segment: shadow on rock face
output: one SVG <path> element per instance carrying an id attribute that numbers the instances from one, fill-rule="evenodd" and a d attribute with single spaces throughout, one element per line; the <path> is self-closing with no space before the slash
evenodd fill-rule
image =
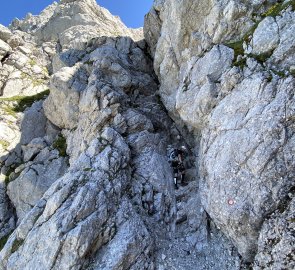
<path id="1" fill-rule="evenodd" d="M 2 221 L 1 230 L 7 231 L 2 236 L 13 230 L 15 225 L 12 221 L 17 220 L 18 225 L 23 218 L 33 207 L 55 180 L 62 176 L 68 167 L 67 162 L 67 158 L 59 157 L 59 152 L 51 146 L 60 130 L 50 123 L 44 115 L 43 106 L 43 100 L 35 102 L 31 107 L 24 109 L 24 112 L 16 111 L 14 118 L 16 122 L 6 122 L 4 118 L 4 124 L 8 124 L 13 133 L 9 134 L 15 136 L 7 139 L 10 140 L 9 153 L 1 156 L 1 193 L 3 193 L 1 203 L 1 223 Z M 16 146 L 11 149 L 12 145 Z M 12 107 L 17 105 L 9 105 Z"/>

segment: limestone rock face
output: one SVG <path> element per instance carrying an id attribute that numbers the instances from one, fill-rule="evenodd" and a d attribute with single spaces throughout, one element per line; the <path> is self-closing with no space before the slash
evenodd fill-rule
<path id="1" fill-rule="evenodd" d="M 92 1 L 61 1 L 45 10 L 39 17 L 28 16 L 23 22 L 14 22 L 12 29 L 26 32 L 27 38 L 34 42 L 38 49 L 40 40 L 53 44 L 62 40 L 64 36 L 49 32 L 54 24 L 73 32 L 78 40 L 83 29 L 67 23 L 67 14 L 75 14 L 80 27 L 83 23 L 86 31 L 90 25 L 90 39 L 79 45 L 82 53 L 75 46 L 58 51 L 57 55 L 50 55 L 50 44 L 45 52 L 46 59 L 55 63 L 49 85 L 51 92 L 46 100 L 36 102 L 22 113 L 24 126 L 19 135 L 19 142 L 3 160 L 3 174 L 8 175 L 7 195 L 16 212 L 17 226 L 1 252 L 1 269 L 71 269 L 75 268 L 104 269 L 154 269 L 154 238 L 150 233 L 154 220 L 163 224 L 165 235 L 173 231 L 175 215 L 175 201 L 171 170 L 166 157 L 166 150 L 170 137 L 171 120 L 160 103 L 156 95 L 157 85 L 150 60 L 145 53 L 146 45 L 143 41 L 137 43 L 129 37 L 134 31 L 128 29 L 119 21 L 102 8 L 94 6 Z M 115 20 L 121 28 L 119 34 L 123 37 L 112 37 L 117 28 L 111 25 Z M 96 24 L 103 17 L 110 30 Z M 91 33 L 91 24 L 97 28 L 96 34 Z M 62 62 L 56 59 L 64 59 L 65 54 L 67 61 Z M 11 169 L 7 160 L 12 160 Z M 27 128 L 32 129 L 30 133 L 26 132 Z M 17 163 L 14 155 L 20 159 Z M 33 27 L 34 21 L 38 27 Z"/>
<path id="2" fill-rule="evenodd" d="M 56 125 L 61 128 L 71 129 L 76 127 L 78 120 L 79 104 L 79 100 L 80 92 L 84 90 L 87 84 L 87 72 L 82 68 L 78 66 L 72 67 L 65 67 L 63 68 L 52 76 L 50 84 L 51 94 L 44 104 L 44 109 L 47 117 Z"/>
<path id="3" fill-rule="evenodd" d="M 24 154 L 24 161 L 28 162 L 15 169 L 19 175 L 19 176 L 8 184 L 7 193 L 16 210 L 19 223 L 21 221 L 27 212 L 29 212 L 52 184 L 57 179 L 63 175 L 68 167 L 65 158 L 59 156 L 58 150 L 50 150 L 46 144 L 47 143 L 37 138 L 23 148 Z M 36 157 L 32 160 L 35 155 Z"/>
<path id="4" fill-rule="evenodd" d="M 268 214 L 273 212 L 284 199 L 293 184 L 294 170 L 290 168 L 288 164 L 293 164 L 294 138 L 293 132 L 289 132 L 293 123 L 287 122 L 290 117 L 294 116 L 294 102 L 292 98 L 294 86 L 294 78 L 280 80 L 276 83 L 265 84 L 262 80 L 266 80 L 257 73 L 256 78 L 252 75 L 251 81 L 246 79 L 240 84 L 238 89 L 225 97 L 218 105 L 212 114 L 207 127 L 203 131 L 201 145 L 201 155 L 202 159 L 201 163 L 203 204 L 212 217 L 216 217 L 216 221 L 234 241 L 242 254 L 254 253 L 261 224 Z M 234 204 L 230 205 L 229 200 L 233 200 Z M 283 108 L 287 108 L 287 115 Z M 272 95 L 275 90 L 277 95 Z"/>
<path id="5" fill-rule="evenodd" d="M 180 77 L 179 69 L 183 67 L 193 56 L 198 57 L 211 49 L 214 44 L 218 44 L 238 37 L 247 31 L 253 24 L 251 17 L 253 10 L 258 8 L 263 1 L 253 1 L 253 4 L 242 1 L 211 1 L 205 0 L 192 2 L 188 0 L 183 1 L 168 0 L 164 1 L 155 1 L 151 11 L 146 17 L 145 28 L 144 26 L 145 37 L 151 48 L 154 56 L 154 65 L 155 71 L 159 78 L 161 83 L 161 93 L 165 106 L 172 112 L 176 114 L 175 109 L 175 104 L 176 100 L 175 95 L 177 89 L 183 78 Z"/>
<path id="6" fill-rule="evenodd" d="M 40 45 L 45 42 L 59 42 L 59 46 L 61 46 L 61 50 L 69 49 L 74 50 L 78 50 L 83 49 L 83 44 L 94 37 L 103 36 L 128 36 L 138 40 L 143 39 L 142 31 L 135 29 L 130 29 L 125 26 L 118 17 L 113 16 L 109 11 L 102 7 L 98 6 L 95 0 L 79 0 L 77 1 L 61 1 L 58 3 L 55 2 L 44 10 L 40 15 L 36 16 L 30 14 L 22 21 L 16 20 L 12 22 L 11 29 L 18 30 L 31 34 L 36 42 Z"/>
<path id="7" fill-rule="evenodd" d="M 108 38 L 94 45 L 93 50 L 99 46 L 102 52 L 110 52 L 104 54 L 103 60 L 115 57 L 117 65 L 113 74 L 106 70 L 101 69 L 101 64 L 97 59 L 97 65 L 88 64 L 87 60 L 80 64 L 89 70 L 87 89 L 81 89 L 81 96 L 78 100 L 78 115 L 75 131 L 68 130 L 65 134 L 68 139 L 68 150 L 71 160 L 71 167 L 68 173 L 54 184 L 26 217 L 15 232 L 18 236 L 12 236 L 10 241 L 14 242 L 28 239 L 28 243 L 20 246 L 17 252 L 13 252 L 8 243 L 2 252 L 3 266 L 9 269 L 18 268 L 31 269 L 37 265 L 45 269 L 70 269 L 75 265 L 91 264 L 92 267 L 110 269 L 128 269 L 136 263 L 135 269 L 151 269 L 153 264 L 150 259 L 153 242 L 145 225 L 135 212 L 129 199 L 126 195 L 127 185 L 133 185 L 131 179 L 130 157 L 131 151 L 124 139 L 118 132 L 126 133 L 125 125 L 130 127 L 129 133 L 136 134 L 143 131 L 145 127 L 141 125 L 141 118 L 134 118 L 135 114 L 142 115 L 136 110 L 124 126 L 125 118 L 119 115 L 119 108 L 123 113 L 128 107 L 129 97 L 124 91 L 131 91 L 131 87 L 137 87 L 139 97 L 134 100 L 135 105 L 139 99 L 145 99 L 145 95 L 153 93 L 153 89 L 156 85 L 151 75 L 135 69 L 140 58 L 127 61 L 133 50 L 138 54 L 137 45 L 132 41 L 125 38 L 116 39 Z M 44 148 L 33 161 L 33 165 L 23 171 L 20 176 L 8 185 L 8 194 L 24 183 L 33 182 L 38 165 L 43 159 L 50 160 L 47 176 L 51 179 L 57 179 L 58 175 L 52 175 L 54 172 L 50 166 L 57 168 L 52 159 L 43 154 Z M 169 118 L 162 112 L 157 112 L 157 102 L 155 97 L 149 95 L 149 113 L 154 116 L 149 119 L 152 132 L 153 123 L 160 123 L 158 119 L 162 114 L 165 121 L 169 123 Z M 165 143 L 165 139 L 161 135 L 158 142 L 149 139 L 145 141 L 159 153 L 154 158 L 163 160 L 162 156 L 165 151 L 164 145 L 156 150 L 156 143 Z M 119 71 L 129 75 L 128 85 L 116 80 Z M 39 244 L 44 247 L 45 242 L 49 249 L 45 254 L 41 252 L 36 256 L 32 256 Z M 162 175 L 163 184 L 167 185 L 169 172 L 168 168 Z M 125 54 L 114 48 L 120 44 L 127 44 L 123 48 L 130 54 Z M 29 144 L 27 148 L 37 147 L 42 148 L 42 143 L 36 141 Z M 153 172 L 148 170 L 145 174 L 147 183 Z M 68 96 L 64 95 L 60 99 L 63 105 Z M 102 57 L 96 50 L 92 57 Z M 112 75 L 106 82 L 102 81 L 108 74 Z M 72 76 L 64 76 L 64 81 L 71 80 Z M 137 153 L 138 159 L 142 159 L 143 153 Z M 37 179 L 40 183 L 49 182 L 44 179 Z M 63 91 L 63 84 L 59 84 L 59 91 Z M 53 117 L 52 121 L 58 125 L 58 120 Z M 151 182 L 149 191 L 153 192 L 153 186 Z M 165 186 L 157 192 L 165 192 Z M 167 190 L 166 196 L 173 202 Z M 106 245 L 106 249 L 101 251 L 102 245 Z M 153 197 L 147 201 L 153 204 Z M 45 164 L 39 169 L 46 170 Z M 66 125 L 71 121 L 65 118 Z M 65 253 L 73 255 L 64 257 Z M 160 207 L 159 211 L 166 212 Z M 27 219 L 34 219 L 33 223 Z M 155 160 L 156 165 L 160 163 Z"/>
<path id="8" fill-rule="evenodd" d="M 7 30 L 12 36 L 11 39 L 19 40 L 19 42 L 15 44 L 3 34 L 4 40 L 0 39 L 0 57 L 1 61 L 0 80 L 0 95 L 6 97 L 34 95 L 47 89 L 48 75 L 47 67 L 43 65 L 46 61 L 45 57 L 41 56 L 41 52 L 30 43 L 25 43 L 19 34 L 14 35 Z"/>
<path id="9" fill-rule="evenodd" d="M 166 269 L 221 270 L 259 269 L 270 268 L 277 269 L 294 268 L 294 241 L 292 237 L 294 205 L 295 150 L 294 127 L 294 2 L 206 0 L 197 1 L 155 0 L 152 9 L 147 15 L 144 29 L 128 29 L 120 20 L 91 0 L 62 0 L 52 4 L 37 16 L 28 14 L 24 20 L 14 20 L 9 28 L 0 26 L 0 269 L 10 270 L 55 269 L 162 270 Z M 177 190 L 174 185 L 173 171 L 167 159 L 172 148 L 186 146 L 184 158 L 185 174 Z"/>
<path id="10" fill-rule="evenodd" d="M 261 21 L 256 29 L 253 34 L 253 41 L 252 45 L 248 46 L 249 53 L 256 54 L 266 54 L 269 58 L 265 61 L 269 66 L 273 66 L 275 70 L 283 71 L 284 70 L 289 71 L 291 66 L 294 66 L 294 50 L 295 46 L 294 37 L 294 20 L 295 16 L 294 12 L 291 12 L 290 9 L 285 12 L 280 15 L 282 16 L 272 17 L 267 17 Z"/>
<path id="11" fill-rule="evenodd" d="M 277 269 L 293 269 L 295 266 L 294 251 L 294 212 L 294 201 L 293 194 L 289 194 L 292 199 L 285 208 L 285 211 L 282 212 L 282 209 L 277 211 L 271 216 L 269 220 L 265 221 L 263 225 L 259 236 L 258 243 L 258 251 L 255 260 L 254 269 L 270 268 Z"/>
<path id="12" fill-rule="evenodd" d="M 6 191 L 6 187 L 4 182 L 1 178 L 0 187 L 0 238 L 1 240 L 7 238 L 7 235 L 9 235 L 15 227 L 15 225 L 16 221 L 11 209 L 12 207 L 11 203 L 7 197 Z M 3 245 L 3 243 L 0 244 Z"/>
<path id="13" fill-rule="evenodd" d="M 160 94 L 163 102 L 173 119 L 179 123 L 184 122 L 195 136 L 196 141 L 200 143 L 198 158 L 198 172 L 200 176 L 200 190 L 202 205 L 216 224 L 232 241 L 246 261 L 252 261 L 256 253 L 258 238 L 263 222 L 286 200 L 286 196 L 294 185 L 294 131 L 294 65 L 294 3 L 290 1 L 274 4 L 272 0 L 262 5 L 262 1 L 187 1 L 165 0 L 167 1 L 155 1 L 151 11 L 146 15 L 144 33 L 154 59 L 154 69 L 160 81 Z M 283 260 L 277 256 L 276 261 Z"/>

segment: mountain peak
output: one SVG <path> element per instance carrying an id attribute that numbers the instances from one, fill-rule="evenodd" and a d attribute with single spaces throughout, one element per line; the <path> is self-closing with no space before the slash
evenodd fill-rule
<path id="1" fill-rule="evenodd" d="M 56 1 L 51 5 L 42 11 L 40 15 L 35 16 L 28 14 L 24 20 L 14 20 L 10 27 L 13 30 L 19 30 L 33 35 L 37 43 L 40 44 L 44 42 L 59 41 L 62 46 L 70 44 L 63 44 L 63 37 L 68 35 L 69 31 L 75 32 L 75 28 L 84 29 L 85 34 L 82 35 L 81 39 L 86 40 L 87 32 L 91 33 L 91 37 L 106 36 L 128 36 L 136 40 L 143 39 L 143 34 L 125 26 L 118 16 L 114 16 L 106 9 L 98 5 L 95 0 L 63 0 L 58 3 Z M 72 41 L 72 45 L 77 41 L 75 37 Z"/>

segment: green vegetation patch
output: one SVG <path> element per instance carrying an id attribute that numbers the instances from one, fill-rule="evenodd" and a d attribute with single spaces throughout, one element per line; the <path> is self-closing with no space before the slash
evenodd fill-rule
<path id="1" fill-rule="evenodd" d="M 92 168 L 84 168 L 83 171 L 86 172 L 93 172 L 96 170 Z"/>
<path id="2" fill-rule="evenodd" d="M 264 18 L 269 16 L 274 17 L 278 16 L 281 12 L 291 6 L 293 11 L 295 10 L 295 0 L 294 0 L 283 3 L 285 2 L 283 1 L 279 1 L 271 7 L 264 13 L 262 15 L 263 19 Z"/>
<path id="3" fill-rule="evenodd" d="M 242 59 L 234 61 L 233 64 L 233 65 L 242 69 L 243 68 L 246 66 L 247 59 L 246 58 L 242 58 Z"/>
<path id="4" fill-rule="evenodd" d="M 29 64 L 31 66 L 37 65 L 37 64 L 36 60 L 32 59 L 30 59 Z"/>
<path id="5" fill-rule="evenodd" d="M 21 112 L 23 112 L 26 108 L 31 107 L 33 103 L 40 100 L 49 95 L 50 91 L 51 90 L 46 90 L 44 91 L 31 96 L 16 96 L 5 98 L 0 98 L 0 104 L 4 102 L 10 102 L 14 103 L 12 105 L 8 105 L 6 104 L 2 106 L 4 111 L 8 114 L 13 116 L 16 117 L 16 113 Z"/>
<path id="6" fill-rule="evenodd" d="M 44 79 L 35 79 L 37 80 L 33 80 L 32 83 L 33 87 L 36 87 L 44 84 Z"/>
<path id="7" fill-rule="evenodd" d="M 286 75 L 284 71 L 280 71 L 272 69 L 270 70 L 276 75 L 283 78 L 287 76 Z"/>
<path id="8" fill-rule="evenodd" d="M 241 40 L 239 41 L 231 42 L 224 44 L 228 47 L 232 48 L 234 51 L 234 61 L 236 61 L 237 57 L 240 55 L 244 55 L 243 42 L 245 41 Z"/>
<path id="9" fill-rule="evenodd" d="M 23 243 L 25 241 L 22 239 L 16 239 L 13 244 L 11 251 L 11 253 L 12 253 L 16 252 Z"/>
<path id="10" fill-rule="evenodd" d="M 257 27 L 259 23 L 255 23 L 246 33 L 242 38 L 241 40 L 225 43 L 224 45 L 233 49 L 234 51 L 234 58 L 233 65 L 236 66 L 243 68 L 246 64 L 246 59 L 237 60 L 239 55 L 244 56 L 244 50 L 243 45 L 244 43 L 248 44 L 250 42 L 250 38 L 253 34 Z"/>
<path id="11" fill-rule="evenodd" d="M 1 107 L 5 113 L 6 115 L 10 115 L 14 117 L 15 119 L 17 116 L 17 115 L 13 108 L 13 107 L 10 106 L 6 104 L 2 105 Z"/>
<path id="12" fill-rule="evenodd" d="M 272 51 L 266 53 L 256 54 L 249 54 L 249 57 L 256 59 L 256 61 L 262 64 L 263 63 L 269 58 L 270 58 L 273 53 L 273 49 Z"/>
<path id="13" fill-rule="evenodd" d="M 16 165 L 13 165 L 9 167 L 7 172 L 5 174 L 5 184 L 8 185 L 8 182 L 9 184 L 11 178 L 9 177 L 13 174 L 16 167 Z"/>
<path id="14" fill-rule="evenodd" d="M 42 67 L 43 71 L 46 76 L 49 76 L 49 72 L 47 68 L 48 67 Z"/>
<path id="15" fill-rule="evenodd" d="M 2 147 L 2 148 L 6 150 L 9 146 L 10 144 L 8 141 L 4 140 L 0 140 L 0 144 Z"/>
<path id="16" fill-rule="evenodd" d="M 248 45 L 253 34 L 259 24 L 265 17 L 270 16 L 274 17 L 278 16 L 281 12 L 291 6 L 293 11 L 295 10 L 295 0 L 294 0 L 283 3 L 285 2 L 283 1 L 279 1 L 274 5 L 267 10 L 266 12 L 261 15 L 262 18 L 253 25 L 240 40 L 226 43 L 224 45 L 229 47 L 233 49 L 234 51 L 234 58 L 233 65 L 242 68 L 246 65 L 246 61 L 245 59 L 237 60 L 239 55 L 244 56 L 245 54 L 243 46 L 244 43 Z M 264 63 L 272 54 L 274 52 L 268 52 L 270 53 L 261 54 L 257 55 L 251 54 L 248 56 L 255 59 L 260 63 Z"/>
<path id="17" fill-rule="evenodd" d="M 53 147 L 59 151 L 60 156 L 65 157 L 67 156 L 66 150 L 67 148 L 66 139 L 61 135 L 60 134 L 53 144 Z"/>
<path id="18" fill-rule="evenodd" d="M 12 233 L 9 234 L 5 236 L 0 239 L 0 252 L 2 250 L 9 238 L 11 234 Z"/>
<path id="19" fill-rule="evenodd" d="M 46 67 L 43 67 L 45 68 L 41 68 L 43 69 L 44 77 L 42 78 L 38 78 L 34 77 L 31 75 L 24 72 L 21 73 L 21 79 L 24 80 L 31 81 L 33 87 L 35 87 L 46 84 L 46 77 L 48 77 L 49 76 L 48 71 Z"/>

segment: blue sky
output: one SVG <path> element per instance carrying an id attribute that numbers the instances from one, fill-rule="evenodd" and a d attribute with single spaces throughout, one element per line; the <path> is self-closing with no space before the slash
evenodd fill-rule
<path id="1" fill-rule="evenodd" d="M 153 0 L 97 0 L 98 4 L 108 9 L 111 13 L 115 15 L 119 15 L 124 23 L 129 27 L 137 28 L 143 26 L 143 20 L 144 16 L 149 10 L 152 5 Z M 29 12 L 35 15 L 39 14 L 42 10 L 50 4 L 54 2 L 54 0 L 1 0 L 0 19 L 0 23 L 5 25 L 9 25 L 12 19 L 16 17 L 20 19 L 25 17 L 25 15 Z"/>

